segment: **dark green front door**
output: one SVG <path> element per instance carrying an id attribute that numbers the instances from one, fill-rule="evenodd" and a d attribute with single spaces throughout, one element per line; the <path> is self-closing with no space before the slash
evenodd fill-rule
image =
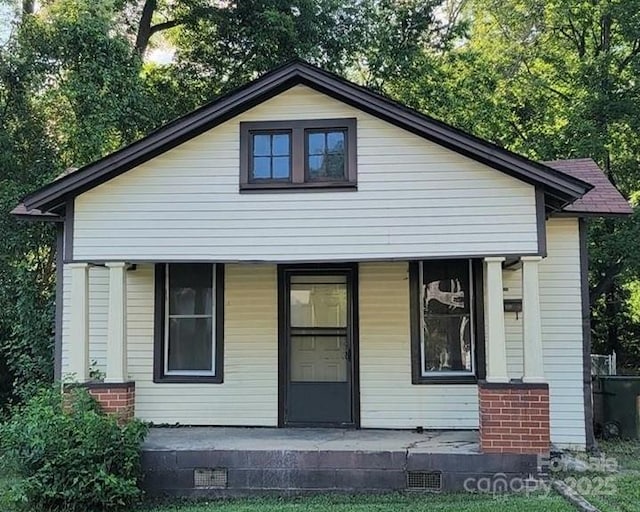
<path id="1" fill-rule="evenodd" d="M 288 426 L 355 426 L 355 394 L 354 383 L 355 365 L 354 336 L 355 330 L 354 291 L 355 269 L 351 267 L 299 268 L 294 267 L 282 271 L 279 278 L 285 281 L 281 287 L 281 325 L 284 329 L 281 335 L 281 373 L 284 377 L 281 389 L 281 424 Z"/>

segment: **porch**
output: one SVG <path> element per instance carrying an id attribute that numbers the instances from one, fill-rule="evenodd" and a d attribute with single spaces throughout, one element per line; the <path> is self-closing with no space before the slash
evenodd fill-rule
<path id="1" fill-rule="evenodd" d="M 464 287 L 474 284 L 476 292 L 466 290 L 478 308 L 469 307 L 446 339 L 452 363 L 459 370 L 436 380 L 423 379 L 420 319 L 420 277 L 413 262 L 370 262 L 310 269 L 302 266 L 290 272 L 286 266 L 271 264 L 216 264 L 216 303 L 225 307 L 216 309 L 215 360 L 206 375 L 171 374 L 167 369 L 166 338 L 163 334 L 167 319 L 162 310 L 167 282 L 162 276 L 166 265 L 109 263 L 102 267 L 70 263 L 69 323 L 67 370 L 87 386 L 108 411 L 160 424 L 279 427 L 344 427 L 370 429 L 481 430 L 480 452 L 489 453 L 535 454 L 549 452 L 549 393 L 543 376 L 538 276 L 539 257 L 522 257 L 521 273 L 504 267 L 504 258 L 490 257 L 465 267 L 471 273 Z M 331 351 L 306 350 L 319 358 L 302 358 L 292 342 L 321 339 L 335 342 Z M 505 275 L 512 295 L 521 294 L 525 317 L 503 311 Z M 102 356 L 105 382 L 88 382 L 88 360 Z M 315 311 L 315 320 L 338 318 L 339 323 L 322 322 L 321 326 L 307 326 L 308 311 Z M 101 319 L 104 327 L 102 345 L 88 340 Z M 464 276 L 457 279 L 445 279 L 443 287 L 463 282 Z M 291 323 L 291 310 L 303 321 Z M 464 328 L 469 319 L 475 322 L 474 329 Z M 295 307 L 286 304 L 291 296 L 297 300 Z M 212 266 L 203 282 L 210 282 Z M 470 341 L 473 330 L 477 345 Z"/>
<path id="2" fill-rule="evenodd" d="M 493 478 L 502 472 L 505 478 L 534 476 L 540 472 L 543 458 L 532 454 L 481 454 L 478 431 L 448 430 L 437 431 L 321 429 L 315 428 L 296 429 L 219 427 L 182 427 L 177 428 L 152 428 L 143 448 L 144 488 L 152 495 L 211 496 L 227 496 L 253 494 L 295 494 L 332 491 L 337 492 L 450 491 L 471 489 L 481 477 Z"/>

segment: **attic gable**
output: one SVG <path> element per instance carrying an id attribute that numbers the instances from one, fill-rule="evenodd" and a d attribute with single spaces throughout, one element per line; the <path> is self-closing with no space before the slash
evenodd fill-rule
<path id="1" fill-rule="evenodd" d="M 168 124 L 142 139 L 40 189 L 25 198 L 24 203 L 27 210 L 39 209 L 46 212 L 63 205 L 68 199 L 107 181 L 180 144 L 297 85 L 305 85 L 422 137 L 526 182 L 543 188 L 548 208 L 559 209 L 575 200 L 592 188 L 587 183 L 515 154 L 451 127 L 380 95 L 306 63 L 295 60 L 191 113 Z"/>

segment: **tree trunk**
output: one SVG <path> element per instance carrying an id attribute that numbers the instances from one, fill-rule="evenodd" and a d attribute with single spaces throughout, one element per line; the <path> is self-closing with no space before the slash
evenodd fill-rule
<path id="1" fill-rule="evenodd" d="M 607 354 L 614 350 L 617 354 L 621 354 L 621 346 L 619 338 L 618 325 L 617 317 L 620 309 L 619 304 L 619 298 L 614 287 L 606 294 L 606 328 Z"/>
<path id="2" fill-rule="evenodd" d="M 590 291 L 590 303 L 593 304 L 603 295 L 610 293 L 614 287 L 617 276 L 619 275 L 623 267 L 622 263 L 618 262 L 606 268 L 604 274 Z"/>
<path id="3" fill-rule="evenodd" d="M 151 21 L 157 6 L 157 0 L 146 0 L 143 8 L 141 17 L 138 28 L 135 45 L 136 52 L 142 57 L 147 49 L 152 32 Z"/>
<path id="4" fill-rule="evenodd" d="M 29 14 L 33 14 L 35 9 L 35 0 L 23 0 L 22 3 L 22 15 Z"/>

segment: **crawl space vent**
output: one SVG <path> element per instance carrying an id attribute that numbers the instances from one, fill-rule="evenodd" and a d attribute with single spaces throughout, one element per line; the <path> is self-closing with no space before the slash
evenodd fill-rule
<path id="1" fill-rule="evenodd" d="M 442 487 L 442 473 L 439 471 L 409 471 L 407 474 L 407 488 L 410 490 L 435 491 L 441 491 Z"/>
<path id="2" fill-rule="evenodd" d="M 199 469 L 194 469 L 194 487 L 198 489 L 221 488 L 226 488 L 228 479 L 227 474 L 227 468 L 201 468 Z"/>

